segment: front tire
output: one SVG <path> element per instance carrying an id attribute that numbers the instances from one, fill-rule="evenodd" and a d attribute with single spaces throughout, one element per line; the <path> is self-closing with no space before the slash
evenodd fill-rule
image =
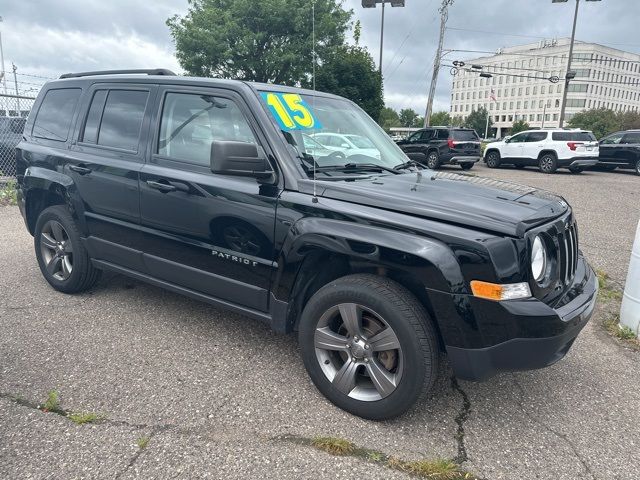
<path id="1" fill-rule="evenodd" d="M 305 366 L 313 382 L 321 393 L 337 406 L 355 415 L 372 420 L 382 420 L 399 416 L 410 408 L 434 383 L 438 370 L 438 345 L 434 327 L 424 308 L 412 294 L 391 279 L 367 274 L 357 274 L 340 278 L 321 288 L 308 302 L 302 314 L 299 326 L 299 341 Z"/>
<path id="2" fill-rule="evenodd" d="M 539 168 L 542 173 L 548 174 L 552 174 L 556 172 L 557 168 L 557 159 L 555 154 L 550 153 L 546 153 L 540 157 L 539 162 Z"/>
<path id="3" fill-rule="evenodd" d="M 53 288 L 63 293 L 77 293 L 87 290 L 93 286 L 100 276 L 100 270 L 96 269 L 91 262 L 87 251 L 81 241 L 80 234 L 74 221 L 66 207 L 57 205 L 45 209 L 40 215 L 36 223 L 34 235 L 34 243 L 37 260 L 41 271 L 44 277 Z"/>
<path id="4" fill-rule="evenodd" d="M 429 169 L 435 170 L 439 168 L 441 164 L 438 152 L 434 150 L 428 152 L 427 157 L 426 164 Z"/>
<path id="5" fill-rule="evenodd" d="M 584 170 L 584 168 L 582 167 L 570 167 L 569 169 L 571 173 L 578 174 L 582 173 Z"/>
<path id="6" fill-rule="evenodd" d="M 500 153 L 497 151 L 493 150 L 489 152 L 488 151 L 486 158 L 486 165 L 490 168 L 497 168 L 500 166 L 501 160 Z"/>

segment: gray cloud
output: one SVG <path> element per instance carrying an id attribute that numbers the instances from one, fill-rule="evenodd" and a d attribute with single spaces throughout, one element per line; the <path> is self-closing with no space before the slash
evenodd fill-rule
<path id="1" fill-rule="evenodd" d="M 0 25 L 7 69 L 12 61 L 18 66 L 23 90 L 43 80 L 21 75 L 28 74 L 55 77 L 67 71 L 118 68 L 163 67 L 180 70 L 173 53 L 174 47 L 165 21 L 170 15 L 184 13 L 188 8 L 187 0 L 134 1 L 130 0 L 32 0 L 4 2 L 0 13 L 5 19 Z M 446 34 L 445 49 L 494 50 L 498 47 L 533 42 L 543 37 L 566 36 L 570 34 L 574 3 L 552 4 L 550 0 L 456 0 L 450 11 L 448 26 L 474 31 L 448 30 Z M 442 0 L 407 0 L 406 8 L 386 8 L 384 57 L 385 93 L 387 104 L 397 109 L 411 107 L 420 113 L 424 111 L 438 35 L 439 23 L 438 8 Z M 636 0 L 604 0 L 600 2 L 582 2 L 577 34 L 578 39 L 600 43 L 625 50 L 640 52 L 640 42 L 634 34 L 640 11 L 640 3 Z M 363 10 L 360 0 L 345 0 L 344 6 L 354 10 L 354 20 L 360 19 L 363 27 L 361 43 L 367 47 L 377 63 L 379 51 L 380 8 Z M 439 78 L 434 109 L 448 109 L 451 86 L 451 77 L 447 68 L 442 68 Z M 446 59 L 468 59 L 475 55 L 470 53 L 451 53 Z"/>

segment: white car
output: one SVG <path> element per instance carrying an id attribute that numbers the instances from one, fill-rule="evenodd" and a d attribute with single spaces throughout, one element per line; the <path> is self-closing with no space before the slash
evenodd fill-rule
<path id="1" fill-rule="evenodd" d="M 587 167 L 598 164 L 599 145 L 592 132 L 579 129 L 545 129 L 543 130 L 528 130 L 502 140 L 488 144 L 484 154 L 484 160 L 488 167 L 495 168 L 505 164 L 510 164 L 520 168 L 528 166 L 536 166 L 544 173 L 552 174 L 559 168 L 567 168 L 574 173 L 579 173 Z"/>
<path id="2" fill-rule="evenodd" d="M 380 160 L 380 152 L 368 138 L 353 134 L 322 133 L 312 134 L 313 138 L 322 144 L 328 149 L 342 152 L 348 157 L 355 155 L 364 155 Z"/>

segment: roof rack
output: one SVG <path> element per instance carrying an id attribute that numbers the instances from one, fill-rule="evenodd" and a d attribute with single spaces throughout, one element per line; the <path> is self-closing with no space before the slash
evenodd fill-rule
<path id="1" fill-rule="evenodd" d="M 88 76 L 101 75 L 132 74 L 161 75 L 177 76 L 176 74 L 170 70 L 166 69 L 132 69 L 130 70 L 111 70 L 95 71 L 72 73 L 68 73 L 64 74 L 59 77 L 60 79 L 75 78 Z"/>

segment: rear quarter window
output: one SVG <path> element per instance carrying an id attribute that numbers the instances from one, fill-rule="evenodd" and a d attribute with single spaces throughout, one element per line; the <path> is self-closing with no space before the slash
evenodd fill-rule
<path id="1" fill-rule="evenodd" d="M 596 141 L 595 136 L 590 132 L 576 132 L 569 131 L 565 132 L 552 132 L 552 139 L 555 141 L 581 141 L 585 142 L 592 141 Z"/>
<path id="2" fill-rule="evenodd" d="M 77 107 L 81 92 L 81 88 L 65 88 L 61 89 L 52 89 L 47 91 L 34 121 L 33 134 L 36 137 L 63 142 L 67 140 L 72 120 Z"/>
<path id="3" fill-rule="evenodd" d="M 451 139 L 459 141 L 478 141 L 479 138 L 474 130 L 451 130 Z"/>

